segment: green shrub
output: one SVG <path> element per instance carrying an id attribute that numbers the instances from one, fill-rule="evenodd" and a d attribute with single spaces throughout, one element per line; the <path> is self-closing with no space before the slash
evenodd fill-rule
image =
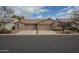
<path id="1" fill-rule="evenodd" d="M 79 32 L 79 29 L 76 31 Z"/>
<path id="2" fill-rule="evenodd" d="M 0 29 L 0 34 L 6 34 L 11 33 L 11 30 L 4 29 Z"/>
<path id="3" fill-rule="evenodd" d="M 68 30 L 77 31 L 77 28 L 75 27 L 72 27 L 68 28 Z"/>

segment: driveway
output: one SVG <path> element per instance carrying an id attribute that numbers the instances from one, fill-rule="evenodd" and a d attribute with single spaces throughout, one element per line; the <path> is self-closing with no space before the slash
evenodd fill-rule
<path id="1" fill-rule="evenodd" d="M 51 35 L 58 34 L 54 31 L 48 30 L 39 30 L 39 35 Z"/>
<path id="2" fill-rule="evenodd" d="M 39 30 L 38 32 L 35 30 L 22 30 L 19 32 L 15 34 L 18 35 L 51 35 L 58 34 L 54 31 L 44 30 Z"/>
<path id="3" fill-rule="evenodd" d="M 16 33 L 16 35 L 36 35 L 36 30 L 21 30 L 20 32 Z"/>

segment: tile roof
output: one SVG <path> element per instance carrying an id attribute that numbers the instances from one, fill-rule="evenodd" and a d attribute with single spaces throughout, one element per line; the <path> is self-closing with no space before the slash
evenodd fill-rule
<path id="1" fill-rule="evenodd" d="M 19 22 L 26 24 L 39 24 L 37 23 L 42 24 L 49 24 L 53 23 L 53 20 L 45 19 L 33 19 L 35 20 L 27 19 L 23 19 Z"/>

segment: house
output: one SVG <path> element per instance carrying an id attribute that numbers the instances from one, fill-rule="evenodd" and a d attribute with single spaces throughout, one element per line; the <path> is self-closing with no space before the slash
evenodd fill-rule
<path id="1" fill-rule="evenodd" d="M 0 29 L 4 29 L 4 28 L 8 30 L 11 30 L 14 25 L 14 24 L 16 20 L 13 18 L 9 19 L 11 20 L 4 20 L 0 19 Z"/>
<path id="2" fill-rule="evenodd" d="M 46 19 L 44 20 L 43 20 L 39 22 L 38 23 L 38 30 L 52 30 L 54 25 L 54 20 L 50 19 Z"/>
<path id="3" fill-rule="evenodd" d="M 23 19 L 19 21 L 15 22 L 15 29 L 22 30 L 52 30 L 53 28 L 54 20 L 50 18 L 46 19 L 33 19 L 35 20 L 31 19 Z"/>

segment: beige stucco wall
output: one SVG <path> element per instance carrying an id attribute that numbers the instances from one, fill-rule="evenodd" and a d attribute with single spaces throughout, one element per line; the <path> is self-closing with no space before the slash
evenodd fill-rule
<path id="1" fill-rule="evenodd" d="M 15 25 L 15 29 L 22 30 L 20 29 L 25 29 L 24 24 L 20 23 L 16 23 Z"/>
<path id="2" fill-rule="evenodd" d="M 29 25 L 21 23 L 16 23 L 15 29 L 19 29 L 20 30 L 20 29 L 29 30 L 36 30 L 36 25 L 32 24 L 27 24 Z M 52 26 L 49 24 L 45 25 L 47 24 L 41 25 L 38 24 L 37 27 L 38 30 L 49 30 L 53 29 L 53 23 Z M 19 25 L 19 28 L 18 27 Z"/>

